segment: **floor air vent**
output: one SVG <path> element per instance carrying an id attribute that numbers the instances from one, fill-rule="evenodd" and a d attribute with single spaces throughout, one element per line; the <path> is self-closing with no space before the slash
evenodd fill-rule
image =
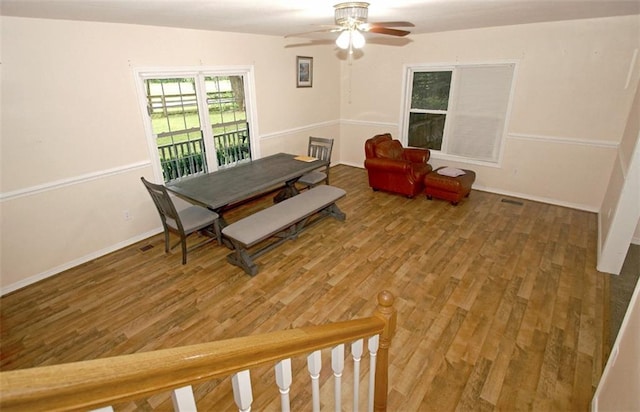
<path id="1" fill-rule="evenodd" d="M 141 247 L 138 249 L 142 252 L 145 252 L 153 248 L 155 246 L 151 245 L 146 245 Z"/>

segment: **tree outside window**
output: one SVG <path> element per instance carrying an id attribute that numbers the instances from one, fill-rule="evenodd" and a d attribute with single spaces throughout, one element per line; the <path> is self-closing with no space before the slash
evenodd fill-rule
<path id="1" fill-rule="evenodd" d="M 413 77 L 411 99 L 411 107 L 409 116 L 408 143 L 411 146 L 441 151 L 447 111 L 448 107 L 452 73 L 451 71 L 437 71 L 433 72 L 414 72 Z"/>

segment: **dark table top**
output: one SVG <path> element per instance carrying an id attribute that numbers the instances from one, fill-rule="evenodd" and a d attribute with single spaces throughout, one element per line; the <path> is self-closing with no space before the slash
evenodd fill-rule
<path id="1" fill-rule="evenodd" d="M 219 210 L 227 205 L 241 201 L 288 183 L 292 183 L 304 174 L 328 164 L 328 161 L 318 160 L 307 162 L 294 159 L 296 155 L 281 153 L 273 155 L 228 168 L 202 175 L 186 178 L 178 182 L 167 185 L 168 189 L 183 198 L 194 203 L 207 207 L 212 210 Z"/>

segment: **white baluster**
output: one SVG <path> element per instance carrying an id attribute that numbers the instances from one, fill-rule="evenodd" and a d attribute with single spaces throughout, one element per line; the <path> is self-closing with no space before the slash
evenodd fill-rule
<path id="1" fill-rule="evenodd" d="M 353 341 L 351 348 L 354 366 L 353 379 L 353 411 L 358 412 L 359 407 L 359 386 L 360 364 L 361 359 L 363 351 L 363 339 L 360 339 L 354 342 Z"/>
<path id="2" fill-rule="evenodd" d="M 246 370 L 237 373 L 232 376 L 232 384 L 235 402 L 238 407 L 240 412 L 247 412 L 251 411 L 251 405 L 253 400 L 250 377 L 250 370 Z"/>
<path id="3" fill-rule="evenodd" d="M 291 359 L 284 359 L 276 364 L 275 367 L 276 382 L 279 388 L 280 393 L 281 397 L 281 412 L 290 412 L 290 406 L 289 393 L 292 380 L 291 363 Z"/>
<path id="4" fill-rule="evenodd" d="M 319 350 L 312 353 L 307 357 L 308 369 L 310 374 L 312 386 L 312 390 L 313 412 L 320 412 L 320 398 L 319 379 L 321 368 L 321 353 Z"/>
<path id="5" fill-rule="evenodd" d="M 190 385 L 175 389 L 172 392 L 172 398 L 174 409 L 174 411 L 190 412 L 198 410 L 197 409 L 195 401 L 193 394 L 192 388 Z"/>
<path id="6" fill-rule="evenodd" d="M 332 367 L 334 375 L 334 392 L 335 412 L 341 412 L 341 378 L 344 368 L 344 344 L 340 344 L 332 349 L 331 353 L 332 355 Z"/>
<path id="7" fill-rule="evenodd" d="M 368 404 L 368 411 L 372 412 L 374 408 L 374 398 L 375 382 L 376 360 L 379 343 L 379 335 L 375 335 L 368 339 L 368 347 L 370 355 L 369 395 Z"/>

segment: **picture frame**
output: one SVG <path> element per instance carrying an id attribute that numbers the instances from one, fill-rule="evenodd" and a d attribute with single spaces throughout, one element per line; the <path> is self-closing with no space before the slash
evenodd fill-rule
<path id="1" fill-rule="evenodd" d="M 297 56 L 296 61 L 296 83 L 298 88 L 307 87 L 312 87 L 313 79 L 313 57 L 303 56 Z"/>

